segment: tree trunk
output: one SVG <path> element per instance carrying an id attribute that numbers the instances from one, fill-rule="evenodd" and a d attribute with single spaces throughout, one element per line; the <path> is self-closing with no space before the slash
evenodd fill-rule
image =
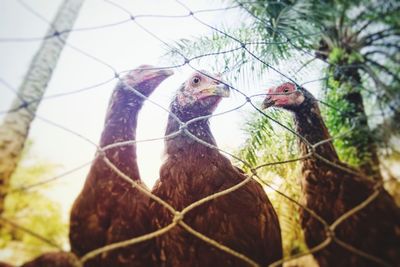
<path id="1" fill-rule="evenodd" d="M 10 178 L 17 166 L 22 151 L 29 132 L 30 126 L 35 116 L 36 112 L 60 55 L 64 45 L 64 41 L 68 36 L 68 30 L 72 29 L 73 25 L 81 7 L 83 0 L 65 0 L 61 5 L 46 35 L 52 37 L 43 39 L 41 46 L 31 62 L 23 82 L 19 88 L 16 97 L 11 106 L 10 110 L 5 116 L 0 129 L 0 215 L 4 209 L 4 200 L 8 190 Z"/>

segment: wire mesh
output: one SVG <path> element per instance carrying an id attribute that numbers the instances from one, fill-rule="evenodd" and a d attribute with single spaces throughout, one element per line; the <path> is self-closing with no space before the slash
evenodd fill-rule
<path id="1" fill-rule="evenodd" d="M 143 95 L 124 81 L 121 76 L 128 71 L 119 71 L 107 62 L 69 43 L 63 38 L 64 34 L 74 32 L 84 32 L 119 26 L 123 24 L 131 23 L 156 40 L 173 51 L 181 60 L 180 64 L 165 66 L 159 69 L 172 69 L 186 66 L 211 78 L 215 79 L 195 67 L 191 62 L 201 59 L 240 51 L 245 53 L 253 60 L 257 61 L 285 79 L 299 86 L 328 79 L 329 76 L 316 80 L 307 81 L 300 84 L 297 80 L 257 56 L 249 47 L 254 44 L 261 45 L 275 45 L 270 42 L 245 42 L 214 26 L 200 19 L 197 15 L 201 13 L 220 12 L 236 9 L 245 11 L 254 19 L 263 21 L 244 6 L 248 2 L 241 2 L 222 8 L 212 9 L 194 10 L 179 0 L 174 1 L 186 10 L 186 14 L 171 15 L 155 14 L 135 14 L 115 1 L 105 0 L 111 6 L 119 9 L 126 13 L 128 17 L 117 22 L 90 27 L 70 29 L 59 31 L 45 18 L 36 12 L 34 8 L 27 3 L 19 0 L 20 5 L 50 26 L 52 33 L 39 37 L 0 38 L 0 42 L 18 43 L 44 41 L 55 37 L 82 56 L 90 59 L 108 68 L 114 73 L 114 77 L 109 77 L 96 84 L 64 93 L 49 95 L 39 99 L 25 100 L 5 79 L 0 79 L 0 82 L 20 99 L 21 104 L 8 110 L 0 111 L 0 115 L 21 110 L 31 112 L 30 105 L 48 99 L 64 97 L 71 94 L 79 94 L 88 90 L 94 90 L 101 85 L 108 84 L 113 81 L 119 81 L 137 95 L 170 115 L 180 123 L 180 129 L 174 133 L 164 137 L 142 140 L 132 140 L 114 143 L 104 147 L 100 147 L 89 139 L 73 130 L 33 113 L 34 117 L 77 137 L 97 148 L 96 158 L 102 158 L 105 164 L 117 174 L 122 179 L 126 181 L 132 186 L 167 209 L 173 216 L 172 222 L 166 226 L 148 234 L 120 242 L 110 244 L 92 251 L 83 256 L 80 260 L 82 264 L 95 257 L 105 252 L 128 246 L 158 237 L 179 225 L 189 233 L 220 250 L 246 262 L 250 266 L 260 266 L 247 256 L 232 249 L 195 230 L 183 221 L 186 214 L 200 205 L 228 194 L 232 194 L 250 181 L 254 180 L 263 184 L 307 212 L 324 226 L 326 233 L 326 239 L 315 247 L 311 247 L 306 251 L 282 259 L 269 266 L 276 266 L 299 257 L 321 251 L 333 242 L 353 253 L 370 260 L 383 266 L 390 266 L 385 261 L 348 244 L 338 238 L 335 234 L 335 229 L 342 223 L 353 215 L 366 207 L 377 198 L 382 189 L 383 183 L 377 183 L 372 194 L 361 203 L 345 213 L 330 224 L 312 210 L 295 199 L 287 195 L 274 186 L 266 182 L 259 174 L 259 170 L 274 165 L 279 165 L 315 157 L 335 168 L 353 175 L 362 179 L 369 179 L 364 174 L 331 161 L 318 154 L 316 148 L 335 139 L 344 137 L 348 132 L 317 143 L 313 144 L 289 127 L 258 108 L 253 99 L 260 95 L 248 95 L 241 90 L 220 80 L 244 98 L 244 102 L 231 110 L 216 114 L 196 118 L 186 122 L 182 121 L 165 107 Z M 235 185 L 222 191 L 208 196 L 193 203 L 182 210 L 177 210 L 166 202 L 141 185 L 134 181 L 107 158 L 105 151 L 110 149 L 145 142 L 168 139 L 183 134 L 203 145 L 219 151 L 240 162 L 251 169 L 251 173 L 246 179 Z M 219 116 L 240 109 L 245 105 L 249 105 L 260 114 L 297 137 L 309 147 L 309 154 L 290 159 L 274 162 L 266 162 L 254 167 L 245 160 L 230 152 L 226 151 L 206 142 L 192 134 L 186 127 L 197 121 Z M 173 19 L 185 17 L 190 18 L 214 32 L 226 37 L 237 43 L 237 46 L 223 51 L 207 53 L 193 57 L 189 57 L 162 39 L 141 23 L 141 18 L 168 18 Z M 43 181 L 12 189 L 9 193 L 25 191 L 56 181 L 91 164 L 94 159 L 77 167 Z M 4 217 L 0 217 L 2 221 L 30 234 L 58 249 L 61 247 L 47 239 Z M 285 36 L 287 43 L 314 61 L 315 55 L 293 43 L 295 36 Z M 321 100 L 318 102 L 329 108 L 335 109 L 337 108 Z M 330 64 L 325 60 L 318 58 L 326 64 Z"/>

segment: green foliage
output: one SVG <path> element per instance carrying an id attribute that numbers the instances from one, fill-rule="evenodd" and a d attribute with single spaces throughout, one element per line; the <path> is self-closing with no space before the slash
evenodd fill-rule
<path id="1" fill-rule="evenodd" d="M 293 135 L 281 127 L 276 125 L 270 120 L 264 116 L 260 116 L 258 112 L 250 113 L 250 118 L 246 123 L 244 130 L 249 136 L 242 148 L 237 155 L 248 162 L 253 166 L 257 166 L 269 162 L 277 162 L 297 157 L 297 142 Z M 262 169 L 261 174 L 266 169 L 275 173 L 282 177 L 285 177 L 289 168 L 294 167 L 297 163 L 290 163 L 287 165 L 273 165 Z M 274 112 L 270 114 L 272 118 L 279 120 L 290 128 L 293 128 L 293 119 L 286 113 L 276 109 Z M 243 166 L 244 170 L 249 170 L 247 166 Z"/>
<path id="2" fill-rule="evenodd" d="M 348 55 L 348 63 L 351 64 L 355 64 L 360 63 L 364 61 L 364 59 L 361 53 L 354 51 L 352 53 Z"/>
<path id="3" fill-rule="evenodd" d="M 334 47 L 330 53 L 329 56 L 329 62 L 332 64 L 336 64 L 342 61 L 345 55 L 345 51 L 341 48 L 337 47 Z"/>
<path id="4" fill-rule="evenodd" d="M 67 225 L 61 215 L 61 208 L 59 204 L 55 203 L 44 194 L 46 187 L 37 188 L 26 191 L 13 191 L 13 189 L 32 184 L 50 177 L 58 167 L 51 163 L 36 158 L 30 151 L 31 145 L 28 145 L 25 149 L 22 159 L 16 171 L 11 178 L 11 193 L 8 194 L 5 201 L 5 210 L 2 216 L 15 223 L 22 226 L 56 244 L 62 245 L 66 243 L 67 231 Z M 10 253 L 6 260 L 15 263 L 20 263 L 32 258 L 46 251 L 55 250 L 52 246 L 27 233 L 8 224 L 4 223 L 0 231 L 0 247 L 3 251 L 7 250 Z"/>
<path id="5" fill-rule="evenodd" d="M 293 49 L 293 45 L 298 46 L 311 47 L 310 38 L 317 34 L 309 29 L 304 34 L 309 35 L 308 39 L 303 38 L 303 34 L 299 34 L 298 29 L 294 29 L 287 35 L 283 29 L 290 22 L 288 18 L 301 20 L 309 15 L 306 6 L 298 4 L 297 9 L 306 12 L 301 15 L 290 8 L 283 8 L 280 17 L 276 19 L 274 23 L 266 22 L 261 16 L 258 24 L 253 24 L 243 23 L 236 28 L 221 26 L 217 28 L 221 31 L 213 31 L 210 35 L 200 36 L 195 36 L 189 39 L 182 39 L 170 45 L 174 49 L 169 49 L 165 56 L 170 62 L 171 58 L 175 64 L 182 64 L 184 61 L 184 57 L 195 61 L 200 64 L 207 60 L 212 62 L 213 71 L 220 72 L 222 71 L 227 72 L 225 77 L 236 82 L 240 82 L 250 86 L 253 78 L 263 76 L 271 64 L 277 64 L 283 59 L 288 59 L 290 49 Z M 252 12 L 253 7 L 246 2 L 243 2 L 243 9 Z"/>
<path id="6" fill-rule="evenodd" d="M 323 116 L 332 136 L 337 136 L 343 133 L 347 133 L 340 138 L 337 138 L 333 140 L 336 149 L 341 159 L 342 160 L 353 166 L 359 166 L 362 162 L 359 151 L 358 152 L 357 147 L 365 145 L 364 143 L 365 137 L 363 134 L 357 138 L 354 137 L 355 133 L 361 133 L 360 128 L 357 128 L 358 121 L 353 112 L 354 109 L 353 104 L 346 100 L 345 96 L 349 91 L 336 80 L 332 77 L 328 81 L 329 90 L 324 90 L 325 101 L 334 106 L 334 108 L 322 106 Z M 359 124 L 358 127 L 362 127 Z"/>
<path id="7" fill-rule="evenodd" d="M 300 212 L 299 214 L 300 207 L 285 197 L 276 193 L 272 192 L 268 194 L 277 213 L 280 222 L 283 245 L 284 256 L 296 255 L 297 254 L 308 250 L 304 238 L 303 232 L 300 226 Z M 300 176 L 300 167 L 298 163 L 295 168 L 288 171 L 287 176 L 283 177 L 283 183 L 278 187 L 279 191 L 292 198 L 298 201 L 300 197 L 300 187 L 298 183 L 298 180 Z"/>
<path id="8" fill-rule="evenodd" d="M 319 14 L 312 11 L 313 2 L 309 1 L 302 1 L 290 0 L 288 1 L 257 1 L 243 4 L 244 9 L 248 11 L 256 17 L 256 27 L 264 40 L 271 40 L 275 42 L 276 48 L 279 52 L 278 56 L 286 55 L 291 46 L 302 47 L 306 47 L 310 48 L 315 38 L 318 34 L 315 30 L 313 22 Z M 296 23 L 302 21 L 305 23 Z"/>
<path id="9" fill-rule="evenodd" d="M 325 72 L 329 77 L 325 86 L 324 99 L 330 106 L 324 113 L 329 127 L 333 135 L 348 133 L 341 139 L 334 140 L 342 159 L 355 166 L 363 168 L 368 174 L 375 175 L 379 163 L 377 159 L 377 146 L 381 144 L 382 136 L 375 135 L 369 124 L 372 119 L 367 116 L 367 110 L 377 113 L 377 102 L 384 121 L 393 121 L 400 109 L 400 101 L 392 101 L 400 98 L 400 92 L 397 85 L 400 81 L 399 62 L 395 60 L 400 50 L 398 43 L 400 39 L 400 28 L 398 12 L 400 8 L 399 1 L 344 1 L 336 0 L 326 1 L 295 1 L 258 1 L 251 5 L 254 14 L 270 22 L 266 27 L 256 19 L 255 24 L 259 24 L 261 34 L 267 33 L 271 36 L 276 32 L 282 35 L 293 34 L 293 28 L 303 33 L 314 32 L 321 32 L 314 38 L 309 38 L 305 33 L 301 39 L 305 39 L 309 43 L 298 43 L 298 48 L 303 49 L 313 48 L 318 57 L 330 63 Z M 289 13 L 297 13 L 294 20 L 287 19 L 278 26 L 280 18 Z M 307 11 L 297 9 L 298 4 L 307 7 Z M 376 98 L 365 92 L 374 92 L 380 97 Z M 375 98 L 375 104 L 368 101 L 371 97 Z M 393 130 L 390 134 L 399 133 L 398 128 Z M 391 102 L 390 110 L 384 106 Z M 301 17 L 305 23 L 299 23 Z M 371 103 L 375 106 L 364 106 Z M 307 15 L 308 22 L 304 21 Z"/>
<path id="10" fill-rule="evenodd" d="M 355 51 L 348 53 L 343 48 L 339 47 L 333 47 L 329 54 L 328 59 L 328 61 L 330 64 L 338 66 L 346 64 L 352 65 L 355 64 L 362 63 L 364 60 L 363 56 L 359 52 Z"/>

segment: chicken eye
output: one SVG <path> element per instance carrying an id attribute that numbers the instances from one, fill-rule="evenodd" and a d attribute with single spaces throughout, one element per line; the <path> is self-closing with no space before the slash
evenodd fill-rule
<path id="1" fill-rule="evenodd" d="M 286 87 L 287 88 L 284 88 L 283 92 L 286 93 L 290 92 L 288 91 L 290 90 Z"/>
<path id="2" fill-rule="evenodd" d="M 194 77 L 192 81 L 193 84 L 198 84 L 200 82 L 200 78 L 198 77 Z"/>

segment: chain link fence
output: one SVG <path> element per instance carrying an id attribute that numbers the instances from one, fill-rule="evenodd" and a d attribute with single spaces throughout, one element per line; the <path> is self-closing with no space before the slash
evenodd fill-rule
<path id="1" fill-rule="evenodd" d="M 242 254 L 197 231 L 184 222 L 185 215 L 190 211 L 203 204 L 228 194 L 235 194 L 235 190 L 239 189 L 253 179 L 269 188 L 307 212 L 324 226 L 326 231 L 326 240 L 314 247 L 310 247 L 308 251 L 285 257 L 269 266 L 276 266 L 294 259 L 323 250 L 333 242 L 353 253 L 370 260 L 383 266 L 389 266 L 386 262 L 344 242 L 334 235 L 336 228 L 350 217 L 366 207 L 377 198 L 382 189 L 383 183 L 377 183 L 372 194 L 361 203 L 345 213 L 330 224 L 313 211 L 298 201 L 267 182 L 259 175 L 260 169 L 271 166 L 304 160 L 308 158 L 315 157 L 337 169 L 364 179 L 370 179 L 363 174 L 328 160 L 316 153 L 316 148 L 337 138 L 343 138 L 348 132 L 314 144 L 309 143 L 305 138 L 292 129 L 263 111 L 254 102 L 254 98 L 260 95 L 250 95 L 230 84 L 226 84 L 244 99 L 243 103 L 231 110 L 208 116 L 198 117 L 187 122 L 183 122 L 165 107 L 141 94 L 125 82 L 121 77 L 126 71 L 121 72 L 103 60 L 69 43 L 63 37 L 65 33 L 97 30 L 108 27 L 117 27 L 122 24 L 131 23 L 153 38 L 160 42 L 160 44 L 170 48 L 181 63 L 169 66 L 163 66 L 162 69 L 173 69 L 185 66 L 190 68 L 207 76 L 209 75 L 196 68 L 192 62 L 204 58 L 211 58 L 223 54 L 227 55 L 239 51 L 245 53 L 251 60 L 255 60 L 281 76 L 283 80 L 290 81 L 300 86 L 321 80 L 306 81 L 300 84 L 297 80 L 257 56 L 251 49 L 251 45 L 275 45 L 272 43 L 264 42 L 245 42 L 214 26 L 204 21 L 197 16 L 201 13 L 220 12 L 237 9 L 247 12 L 253 19 L 262 20 L 245 7 L 245 1 L 222 8 L 202 10 L 194 10 L 180 1 L 175 1 L 188 12 L 183 15 L 177 15 L 135 14 L 126 8 L 111 0 L 106 0 L 110 7 L 117 8 L 126 13 L 127 18 L 115 23 L 85 28 L 78 28 L 61 31 L 54 29 L 52 33 L 43 37 L 25 38 L 0 38 L 0 42 L 33 42 L 56 37 L 68 47 L 74 50 L 82 56 L 90 59 L 108 68 L 114 73 L 113 77 L 91 86 L 64 93 L 46 96 L 41 99 L 25 99 L 18 94 L 17 90 L 4 79 L 0 79 L 2 85 L 15 93 L 16 97 L 20 98 L 20 105 L 9 110 L 0 111 L 0 115 L 23 109 L 31 113 L 29 108 L 31 104 L 39 102 L 43 99 L 60 98 L 70 94 L 78 94 L 95 88 L 113 81 L 124 82 L 126 87 L 148 102 L 173 116 L 179 123 L 181 127 L 174 133 L 163 137 L 145 140 L 134 140 L 115 143 L 104 147 L 100 147 L 89 139 L 74 130 L 65 127 L 44 117 L 34 114 L 35 118 L 80 138 L 86 142 L 96 147 L 97 151 L 96 157 L 101 159 L 122 179 L 126 181 L 132 186 L 167 209 L 174 217 L 170 224 L 151 233 L 102 247 L 88 253 L 79 260 L 83 263 L 105 252 L 129 246 L 158 237 L 179 225 L 189 233 L 220 250 L 244 261 L 250 266 L 259 266 L 255 261 Z M 119 169 L 107 157 L 105 152 L 112 148 L 127 146 L 137 143 L 168 139 L 182 134 L 191 138 L 196 142 L 225 154 L 246 166 L 251 170 L 246 179 L 232 187 L 208 196 L 191 204 L 182 210 L 177 210 L 168 203 L 134 181 Z M 192 123 L 215 116 L 222 116 L 227 113 L 240 109 L 245 105 L 249 105 L 260 114 L 297 137 L 308 146 L 311 151 L 308 155 L 276 162 L 266 162 L 255 167 L 243 159 L 230 152 L 205 142 L 192 134 L 186 127 Z M 235 42 L 237 46 L 221 51 L 189 57 L 160 38 L 141 22 L 141 18 L 161 18 L 159 17 L 177 18 L 188 17 L 217 33 Z M 9 194 L 28 190 L 51 183 L 88 166 L 95 160 L 93 159 L 77 167 L 46 180 L 12 189 Z M 5 217 L 0 217 L 3 222 L 28 233 L 56 248 L 61 250 L 60 246 Z M 315 54 L 298 47 L 291 42 L 295 37 L 287 37 L 287 43 L 310 59 L 315 59 Z M 50 22 L 38 13 L 27 3 L 20 1 L 22 7 L 51 26 Z M 327 108 L 337 108 L 321 100 L 319 102 Z M 228 72 L 238 67 L 234 65 Z M 326 60 L 323 64 L 329 64 Z"/>

